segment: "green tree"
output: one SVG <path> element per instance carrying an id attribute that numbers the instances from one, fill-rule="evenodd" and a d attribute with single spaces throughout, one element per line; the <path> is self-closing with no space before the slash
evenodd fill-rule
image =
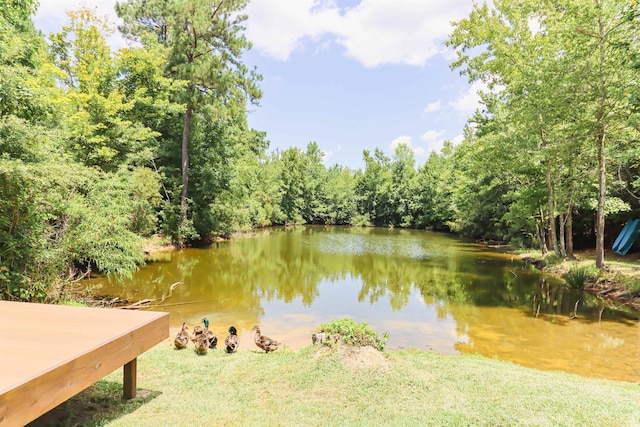
<path id="1" fill-rule="evenodd" d="M 413 202 L 414 188 L 414 179 L 416 174 L 415 167 L 415 159 L 414 154 L 407 144 L 402 143 L 395 148 L 393 157 L 390 164 L 391 178 L 391 185 L 389 195 L 389 202 L 391 210 L 390 215 L 390 223 L 395 226 L 410 227 L 414 225 L 415 215 L 415 206 Z"/>
<path id="2" fill-rule="evenodd" d="M 269 156 L 262 154 L 257 156 L 250 150 L 245 153 L 244 159 L 238 163 L 237 172 L 245 190 L 247 201 L 249 220 L 245 227 L 264 227 L 274 224 L 282 224 L 286 221 L 281 210 L 282 198 L 280 177 L 281 163 L 278 159 L 276 154 Z M 264 134 L 260 133 L 256 136 L 263 140 Z"/>
<path id="3" fill-rule="evenodd" d="M 305 153 L 305 172 L 303 176 L 303 188 L 302 193 L 304 201 L 302 215 L 306 223 L 326 223 L 329 214 L 327 205 L 321 202 L 326 199 L 325 191 L 326 179 L 326 170 L 323 162 L 324 154 L 319 148 L 316 142 L 310 142 Z"/>
<path id="4" fill-rule="evenodd" d="M 335 164 L 326 171 L 326 177 L 324 185 L 323 198 L 320 203 L 324 208 L 324 220 L 326 224 L 345 225 L 352 224 L 357 214 L 357 207 L 355 191 L 356 180 L 354 172 L 349 169 Z"/>
<path id="5" fill-rule="evenodd" d="M 447 230 L 454 219 L 453 201 L 452 194 L 455 187 L 454 173 L 455 165 L 453 158 L 453 146 L 450 142 L 446 142 L 440 153 L 432 152 L 427 160 L 419 169 L 417 173 L 413 200 L 416 207 L 415 224 L 418 228 L 431 227 L 436 230 Z"/>
<path id="6" fill-rule="evenodd" d="M 55 85 L 48 67 L 44 41 L 39 36 L 30 18 L 37 8 L 37 2 L 9 0 L 0 4 L 0 298 L 43 301 L 46 297 L 46 282 L 37 279 L 35 274 L 43 258 L 45 243 L 43 238 L 47 217 L 42 208 L 41 191 L 34 176 L 36 171 L 45 159 L 55 156 L 60 153 L 54 144 L 46 145 L 51 133 L 47 127 L 55 122 L 55 111 L 51 106 Z"/>
<path id="7" fill-rule="evenodd" d="M 299 224 L 304 223 L 304 219 L 303 214 L 305 206 L 305 196 L 304 198 L 306 174 L 307 170 L 305 162 L 305 155 L 299 148 L 293 147 L 282 152 L 281 157 L 281 164 L 279 180 L 281 184 L 281 209 L 284 215 L 285 223 Z"/>
<path id="8" fill-rule="evenodd" d="M 597 1 L 588 3 L 567 1 L 561 5 L 551 2 L 494 2 L 493 10 L 486 5 L 475 5 L 469 18 L 456 23 L 448 44 L 457 48 L 458 60 L 451 66 L 462 67 L 462 73 L 468 75 L 471 81 L 483 81 L 495 88 L 502 87 L 500 102 L 506 105 L 500 110 L 503 129 L 494 133 L 493 142 L 501 142 L 510 153 L 533 153 L 532 159 L 538 159 L 544 171 L 547 200 L 546 212 L 540 211 L 541 217 L 547 217 L 546 229 L 551 246 L 562 254 L 566 253 L 562 231 L 566 223 L 570 225 L 579 181 L 589 183 L 590 177 L 584 174 L 592 160 L 597 166 L 597 188 L 596 265 L 604 266 L 604 219 L 606 191 L 606 159 L 605 141 L 611 141 L 609 148 L 615 153 L 628 131 L 624 127 L 626 102 L 620 95 L 634 80 L 624 66 L 619 46 L 630 27 L 622 12 L 624 5 L 618 1 Z M 495 104 L 489 108 L 491 116 L 498 111 Z M 559 245 L 556 230 L 559 225 L 561 233 Z"/>
<path id="9" fill-rule="evenodd" d="M 363 150 L 363 159 L 365 163 L 365 168 L 362 174 L 358 176 L 356 187 L 356 192 L 358 199 L 358 211 L 364 217 L 358 222 L 362 222 L 366 225 L 389 225 L 390 215 L 389 197 L 391 184 L 390 160 L 384 154 L 381 150 L 376 148 L 373 155 L 367 150 Z"/>
<path id="10" fill-rule="evenodd" d="M 32 125 L 36 122 L 42 123 L 51 118 L 53 110 L 51 106 L 51 92 L 55 86 L 52 76 L 52 69 L 46 66 L 47 58 L 44 42 L 35 29 L 30 17 L 36 10 L 38 2 L 30 0 L 6 0 L 0 6 L 0 118 L 5 118 L 9 116 L 30 121 Z"/>
<path id="11" fill-rule="evenodd" d="M 66 90 L 66 96 L 61 100 L 67 112 L 65 122 L 69 135 L 68 141 L 69 149 L 77 160 L 89 166 L 98 166 L 105 170 L 113 171 L 126 162 L 133 156 L 138 158 L 149 141 L 160 135 L 140 123 L 126 119 L 127 115 L 134 105 L 132 99 L 128 102 L 117 86 L 118 64 L 104 38 L 114 31 L 105 17 L 98 16 L 94 10 L 82 8 L 68 13 L 72 24 L 63 28 L 62 32 L 51 36 L 51 48 L 56 64 L 64 75 L 61 82 Z"/>
<path id="12" fill-rule="evenodd" d="M 627 4 L 619 1 L 594 0 L 590 8 L 576 7 L 576 16 L 566 16 L 573 27 L 567 38 L 571 37 L 576 42 L 570 45 L 571 55 L 580 66 L 579 71 L 584 79 L 577 96 L 586 112 L 583 123 L 597 152 L 598 182 L 596 225 L 596 267 L 604 269 L 605 227 L 607 188 L 607 165 L 611 157 L 609 153 L 624 149 L 630 137 L 630 130 L 627 123 L 630 108 L 629 97 L 624 95 L 637 86 L 637 74 L 627 66 L 626 47 L 629 35 L 638 35 L 636 23 L 629 16 Z"/>
<path id="13" fill-rule="evenodd" d="M 189 142 L 194 111 L 198 112 L 202 105 L 213 105 L 220 116 L 243 117 L 246 101 L 255 102 L 262 96 L 256 84 L 260 77 L 254 71 L 250 71 L 241 61 L 241 54 L 251 46 L 242 33 L 246 15 L 241 13 L 247 2 L 243 0 L 210 0 L 196 3 L 182 0 L 164 1 L 152 1 L 135 0 L 116 4 L 116 12 L 125 21 L 121 29 L 125 36 L 144 44 L 158 43 L 165 47 L 166 57 L 165 75 L 188 82 L 181 98 L 185 105 L 184 120 L 181 142 L 181 172 L 182 178 L 180 224 L 186 219 L 187 213 L 189 177 Z"/>

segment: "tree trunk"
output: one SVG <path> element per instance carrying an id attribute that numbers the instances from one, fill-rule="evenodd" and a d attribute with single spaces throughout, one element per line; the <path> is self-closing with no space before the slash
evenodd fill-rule
<path id="1" fill-rule="evenodd" d="M 557 237 L 556 227 L 555 212 L 555 198 L 554 191 L 551 178 L 551 168 L 548 160 L 547 162 L 546 167 L 546 180 L 548 192 L 548 207 L 549 239 L 549 245 L 556 253 L 560 253 L 558 246 Z"/>
<path id="2" fill-rule="evenodd" d="M 189 165 L 189 139 L 191 122 L 193 110 L 192 104 L 188 104 L 186 108 L 181 147 L 182 153 L 181 171 L 182 175 L 181 205 L 179 221 L 179 227 L 181 228 L 187 216 L 188 181 Z M 180 229 L 178 232 L 178 246 L 184 246 L 184 238 Z"/>
<path id="3" fill-rule="evenodd" d="M 598 153 L 599 175 L 599 185 L 598 202 L 596 222 L 596 250 L 595 248 L 596 267 L 600 269 L 605 268 L 604 257 L 605 211 L 606 187 L 606 167 L 605 144 L 605 133 L 602 125 L 600 125 L 598 132 Z"/>
<path id="4" fill-rule="evenodd" d="M 605 34 L 600 1 L 596 0 L 596 4 L 599 10 L 598 22 L 601 41 L 599 44 L 599 64 L 600 68 L 599 72 L 600 78 L 599 87 L 600 89 L 598 105 L 596 116 L 597 129 L 596 136 L 596 142 L 598 150 L 599 182 L 598 202 L 596 222 L 596 246 L 595 255 L 597 268 L 601 269 L 605 267 L 604 254 L 605 212 L 606 188 L 606 164 L 605 141 L 606 134 L 604 120 L 605 122 L 605 105 L 607 96 L 606 89 L 605 60 L 605 44 L 602 40 Z"/>
<path id="5" fill-rule="evenodd" d="M 544 228 L 545 221 L 542 207 L 540 207 L 540 227 L 536 219 L 536 227 L 538 235 L 540 242 L 540 248 L 543 256 L 546 256 L 548 253 L 548 248 L 546 242 L 546 234 Z"/>
<path id="6" fill-rule="evenodd" d="M 559 247 L 561 256 L 564 258 L 567 256 L 565 242 L 565 217 L 563 213 L 560 213 L 559 220 Z"/>
<path id="7" fill-rule="evenodd" d="M 571 202 L 567 211 L 565 234 L 566 232 L 566 245 L 567 255 L 569 259 L 575 259 L 574 252 L 573 237 L 572 214 L 573 208 Z"/>

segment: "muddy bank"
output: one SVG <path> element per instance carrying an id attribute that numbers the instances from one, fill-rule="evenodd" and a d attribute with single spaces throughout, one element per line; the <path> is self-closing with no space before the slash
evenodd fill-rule
<path id="1" fill-rule="evenodd" d="M 640 290 L 635 291 L 631 291 L 622 287 L 612 279 L 604 279 L 592 280 L 585 283 L 585 291 L 607 300 L 616 305 L 622 305 L 631 307 L 640 313 Z"/>

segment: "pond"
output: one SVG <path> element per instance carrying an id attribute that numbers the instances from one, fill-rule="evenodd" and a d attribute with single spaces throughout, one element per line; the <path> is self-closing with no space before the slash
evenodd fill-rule
<path id="1" fill-rule="evenodd" d="M 99 278 L 88 281 L 96 294 L 132 299 L 157 298 L 154 309 L 170 312 L 172 329 L 186 322 L 191 328 L 207 316 L 216 335 L 224 337 L 229 326 L 234 324 L 239 332 L 241 350 L 256 350 L 250 329 L 260 323 L 264 334 L 284 342 L 288 348 L 296 350 L 311 345 L 311 333 L 320 324 L 347 317 L 359 323 L 365 321 L 380 333 L 388 332 L 388 349 L 413 347 L 447 354 L 476 353 L 543 370 L 559 370 L 589 376 L 640 382 L 640 316 L 637 312 L 618 310 L 603 306 L 592 296 L 564 288 L 555 280 L 542 274 L 507 251 L 461 240 L 448 234 L 411 230 L 317 226 L 266 229 L 249 236 L 215 244 L 207 249 L 188 249 L 162 254 L 159 261 L 145 266 L 136 273 L 133 282 L 117 284 Z"/>

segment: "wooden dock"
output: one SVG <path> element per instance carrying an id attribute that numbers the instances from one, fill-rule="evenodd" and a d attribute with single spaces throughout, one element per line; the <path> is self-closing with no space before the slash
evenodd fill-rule
<path id="1" fill-rule="evenodd" d="M 124 365 L 124 398 L 134 398 L 136 393 L 136 373 L 138 356 L 169 336 L 169 314 L 161 312 L 62 306 L 56 305 L 0 301 L 0 426 L 23 426 L 67 400 L 120 367 Z"/>

